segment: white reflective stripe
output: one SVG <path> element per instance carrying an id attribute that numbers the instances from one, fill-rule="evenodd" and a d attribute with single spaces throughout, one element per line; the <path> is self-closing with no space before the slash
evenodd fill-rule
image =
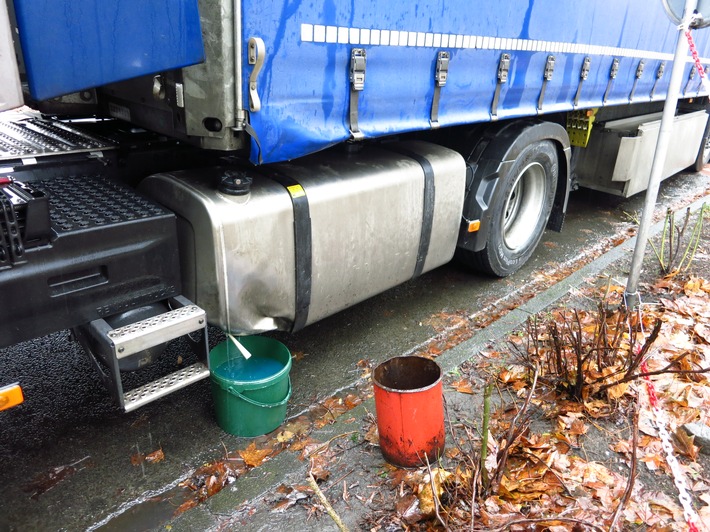
<path id="1" fill-rule="evenodd" d="M 329 43 L 333 43 L 337 42 L 337 27 L 333 26 L 327 26 L 326 29 L 326 42 Z"/>
<path id="2" fill-rule="evenodd" d="M 350 28 L 349 33 L 349 43 L 352 44 L 360 44 L 360 34 L 359 30 L 354 28 Z"/>
<path id="3" fill-rule="evenodd" d="M 372 29 L 370 33 L 370 44 L 375 46 L 380 45 L 380 36 L 381 34 L 379 29 Z"/>
<path id="4" fill-rule="evenodd" d="M 300 42 L 381 46 L 403 46 L 433 48 L 470 48 L 509 51 L 515 50 L 551 53 L 566 53 L 609 56 L 656 60 L 673 60 L 674 54 L 647 50 L 642 50 L 585 43 L 574 43 L 558 41 L 545 41 L 504 37 L 457 34 L 447 34 L 400 30 L 392 30 L 373 28 L 354 28 L 302 23 L 300 27 Z M 692 56 L 683 59 L 687 62 L 692 62 Z M 701 60 L 707 62 L 707 58 Z"/>

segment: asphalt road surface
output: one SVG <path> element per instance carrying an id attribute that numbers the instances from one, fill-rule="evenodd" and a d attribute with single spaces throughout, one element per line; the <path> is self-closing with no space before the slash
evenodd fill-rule
<path id="1" fill-rule="evenodd" d="M 4 496 L 0 497 L 0 530 L 82 530 L 124 521 L 129 508 L 176 485 L 198 466 L 223 454 L 225 448 L 237 448 L 243 441 L 220 430 L 215 421 L 209 381 L 203 381 L 127 415 L 117 410 L 86 357 L 65 331 L 0 351 L 0 383 L 21 382 L 27 399 L 20 407 L 0 413 L 0 469 Z M 296 415 L 312 404 L 351 384 L 359 377 L 358 360 L 367 359 L 377 362 L 416 350 L 436 334 L 431 317 L 442 312 L 476 312 L 482 309 L 499 309 L 514 303 L 517 295 L 532 290 L 559 272 L 568 272 L 628 235 L 633 226 L 628 214 L 640 211 L 643 195 L 626 200 L 584 190 L 572 194 L 562 234 L 547 232 L 533 260 L 510 279 L 493 279 L 472 273 L 452 263 L 291 335 L 277 335 L 298 357 L 291 371 L 293 390 L 288 416 Z M 707 191 L 710 183 L 704 174 L 679 175 L 662 183 L 659 199 L 662 204 L 678 207 Z M 159 468 L 141 467 L 131 463 L 132 454 L 152 452 L 162 447 L 166 458 Z M 166 364 L 172 364 L 185 353 L 185 344 L 172 345 L 162 357 Z M 133 529 L 161 528 L 164 515 L 134 523 Z M 219 331 L 212 331 L 211 344 L 222 339 Z"/>

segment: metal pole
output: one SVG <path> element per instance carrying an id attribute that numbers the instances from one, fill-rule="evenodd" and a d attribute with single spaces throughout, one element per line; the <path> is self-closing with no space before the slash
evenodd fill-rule
<path id="1" fill-rule="evenodd" d="M 683 24 L 679 29 L 668 91 L 662 115 L 659 134 L 647 190 L 628 280 L 626 290 L 624 295 L 627 308 L 632 309 L 639 305 L 638 283 L 641 272 L 644 255 L 648 239 L 648 233 L 651 225 L 663 168 L 665 162 L 672 130 L 688 48 L 688 43 L 684 35 L 684 31 L 697 5 L 697 0 L 686 0 L 683 16 Z"/>

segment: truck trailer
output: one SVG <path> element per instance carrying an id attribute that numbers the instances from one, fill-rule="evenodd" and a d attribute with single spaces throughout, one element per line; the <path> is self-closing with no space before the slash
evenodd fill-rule
<path id="1" fill-rule="evenodd" d="M 0 293 L 0 348 L 70 328 L 120 407 L 128 412 L 209 375 L 207 329 L 210 324 L 236 336 L 277 330 L 293 332 L 455 259 L 491 276 L 511 276 L 531 257 L 545 229 L 562 230 L 569 191 L 582 186 L 626 197 L 646 189 L 678 33 L 666 2 L 639 0 L 596 0 L 592 2 L 421 0 L 417 2 L 310 0 L 12 0 L 0 3 L 0 117 Z M 710 55 L 710 40 L 700 31 L 693 34 L 697 56 L 684 58 L 682 87 L 664 177 L 688 167 L 701 168 L 710 158 L 706 91 L 700 77 Z M 167 341 L 186 336 L 197 360 L 137 389 L 123 390 L 122 373 L 140 370 L 158 359 Z M 7 406 L 21 401 L 17 384 L 0 389 Z"/>

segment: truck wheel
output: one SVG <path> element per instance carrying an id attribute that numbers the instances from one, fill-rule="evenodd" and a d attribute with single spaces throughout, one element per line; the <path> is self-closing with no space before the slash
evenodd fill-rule
<path id="1" fill-rule="evenodd" d="M 709 119 L 703 136 L 698 154 L 695 162 L 690 168 L 696 172 L 702 171 L 704 167 L 710 160 L 710 119 Z"/>
<path id="2" fill-rule="evenodd" d="M 540 241 L 552 208 L 556 190 L 559 169 L 557 154 L 554 144 L 549 139 L 530 144 L 523 149 L 508 172 L 502 177 L 498 186 L 500 192 L 495 195 L 491 208 L 492 216 L 485 247 L 480 251 L 458 250 L 465 262 L 481 271 L 501 277 L 507 276 L 518 270 L 530 257 Z"/>

